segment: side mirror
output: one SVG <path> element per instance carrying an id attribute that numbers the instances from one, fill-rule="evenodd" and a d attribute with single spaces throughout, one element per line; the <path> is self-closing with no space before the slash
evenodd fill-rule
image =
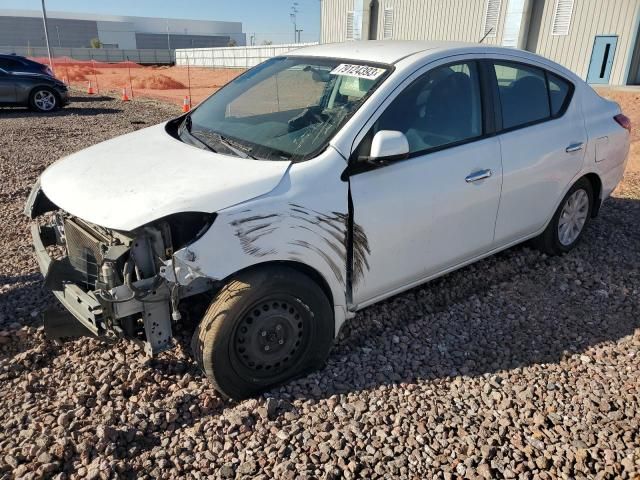
<path id="1" fill-rule="evenodd" d="M 376 133 L 372 141 L 369 162 L 376 164 L 405 159 L 409 154 L 410 150 L 408 140 L 403 132 L 387 130 L 382 130 Z"/>

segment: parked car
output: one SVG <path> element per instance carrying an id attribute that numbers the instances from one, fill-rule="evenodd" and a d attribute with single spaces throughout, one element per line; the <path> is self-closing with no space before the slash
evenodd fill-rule
<path id="1" fill-rule="evenodd" d="M 373 41 L 314 46 L 271 59 L 244 73 L 183 117 L 101 143 L 57 161 L 43 173 L 27 201 L 26 214 L 38 219 L 32 228 L 37 257 L 47 285 L 75 317 L 73 324 L 57 317 L 45 317 L 46 332 L 54 336 L 72 335 L 79 322 L 94 336 L 139 338 L 150 355 L 172 347 L 172 329 L 199 301 L 209 305 L 193 335 L 192 348 L 198 363 L 219 391 L 232 398 L 244 398 L 322 366 L 340 326 L 363 308 L 528 239 L 549 255 L 562 254 L 576 247 L 586 227 L 623 176 L 629 147 L 630 124 L 618 105 L 599 96 L 576 75 L 556 63 L 524 51 L 475 44 Z M 46 251 L 51 244 L 66 247 L 66 258 L 52 259 Z"/>
<path id="2" fill-rule="evenodd" d="M 14 54 L 0 54 L 0 68 L 9 72 L 23 72 L 44 74 L 48 76 L 55 77 L 54 73 L 49 66 L 29 59 L 25 57 Z"/>
<path id="3" fill-rule="evenodd" d="M 68 88 L 64 83 L 53 77 L 43 74 L 23 72 L 8 72 L 0 67 L 0 107 L 5 106 L 27 106 L 34 110 L 42 112 L 50 112 L 58 109 L 65 105 L 69 102 L 69 95 Z"/>

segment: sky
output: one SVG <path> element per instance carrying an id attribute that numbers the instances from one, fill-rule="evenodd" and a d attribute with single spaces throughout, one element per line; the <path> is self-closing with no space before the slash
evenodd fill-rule
<path id="1" fill-rule="evenodd" d="M 53 10 L 122 15 L 228 21 L 239 21 L 243 23 L 243 30 L 247 35 L 247 44 L 251 35 L 255 32 L 257 45 L 265 41 L 276 43 L 293 43 L 294 28 L 290 16 L 293 0 L 110 0 L 106 1 L 54 0 L 46 0 L 46 10 Z M 302 29 L 301 42 L 318 42 L 320 31 L 320 0 L 295 0 L 298 4 L 297 27 Z M 41 10 L 41 0 L 0 0 L 0 8 Z"/>

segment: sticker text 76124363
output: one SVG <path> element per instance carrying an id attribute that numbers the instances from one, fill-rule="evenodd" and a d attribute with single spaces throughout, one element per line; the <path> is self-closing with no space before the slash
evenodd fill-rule
<path id="1" fill-rule="evenodd" d="M 330 72 L 333 75 L 342 75 L 373 80 L 382 75 L 385 71 L 385 69 L 381 68 L 363 65 L 340 64 Z"/>

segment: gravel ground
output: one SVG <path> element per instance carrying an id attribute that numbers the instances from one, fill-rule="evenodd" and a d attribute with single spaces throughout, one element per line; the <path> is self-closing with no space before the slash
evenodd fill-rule
<path id="1" fill-rule="evenodd" d="M 341 334 L 325 369 L 257 398 L 237 403 L 223 400 L 198 372 L 183 345 L 149 362 L 138 347 L 124 341 L 112 347 L 88 338 L 62 344 L 43 340 L 39 313 L 55 299 L 42 288 L 21 208 L 36 176 L 55 159 L 97 142 L 157 122 L 176 113 L 176 107 L 147 102 L 130 103 L 79 96 L 71 107 L 55 115 L 41 116 L 19 110 L 0 110 L 0 239 L 4 253 L 0 261 L 0 478 L 348 478 L 639 478 L 640 461 L 640 173 L 631 173 L 589 228 L 580 247 L 562 258 L 550 258 L 524 246 L 512 249 L 361 312 Z"/>

